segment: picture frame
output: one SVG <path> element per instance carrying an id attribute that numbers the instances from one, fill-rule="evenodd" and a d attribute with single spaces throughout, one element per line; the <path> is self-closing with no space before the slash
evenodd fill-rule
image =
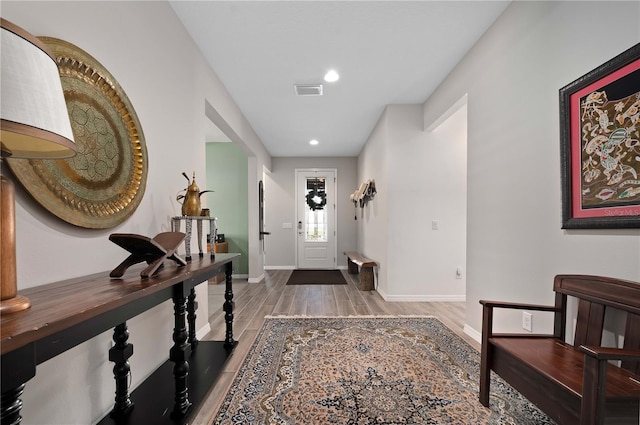
<path id="1" fill-rule="evenodd" d="M 640 47 L 639 43 L 559 90 L 562 197 L 562 229 L 591 229 L 640 228 Z"/>

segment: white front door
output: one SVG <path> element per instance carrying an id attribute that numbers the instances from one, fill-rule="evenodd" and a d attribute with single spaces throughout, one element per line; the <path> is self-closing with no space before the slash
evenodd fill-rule
<path id="1" fill-rule="evenodd" d="M 297 222 L 296 226 L 297 242 L 297 269 L 336 269 L 336 243 L 335 226 L 336 214 L 335 203 L 336 181 L 336 170 L 296 170 L 296 210 Z"/>

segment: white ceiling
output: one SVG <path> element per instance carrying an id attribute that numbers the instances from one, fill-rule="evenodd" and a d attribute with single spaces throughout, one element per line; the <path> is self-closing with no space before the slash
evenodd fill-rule
<path id="1" fill-rule="evenodd" d="M 190 1 L 169 1 L 200 49 L 272 156 L 357 156 L 387 104 L 422 104 L 508 5 L 508 1 Z M 300 97 L 295 95 L 294 84 L 308 84 L 324 83 L 324 96 Z M 341 79 L 333 84 L 321 80 L 328 69 L 337 69 Z M 309 146 L 311 138 L 321 142 L 316 146 Z"/>

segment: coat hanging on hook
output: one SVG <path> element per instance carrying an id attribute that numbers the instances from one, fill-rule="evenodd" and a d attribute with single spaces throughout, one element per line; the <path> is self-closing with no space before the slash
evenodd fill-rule
<path id="1" fill-rule="evenodd" d="M 350 195 L 350 201 L 353 203 L 356 210 L 355 220 L 357 220 L 357 209 L 359 205 L 363 209 L 366 203 L 373 199 L 377 192 L 375 182 L 372 178 L 360 184 L 360 188 Z"/>

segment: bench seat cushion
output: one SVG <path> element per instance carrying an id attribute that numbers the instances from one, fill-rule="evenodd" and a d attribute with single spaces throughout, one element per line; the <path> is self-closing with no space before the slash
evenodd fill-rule
<path id="1" fill-rule="evenodd" d="M 583 366 L 584 354 L 573 347 L 554 338 L 533 338 L 504 336 L 490 338 L 489 342 L 500 350 L 505 351 L 529 364 L 529 366 L 547 378 L 560 384 L 577 396 L 582 393 Z M 622 369 L 609 364 L 607 376 L 607 398 L 611 397 L 635 400 L 640 399 L 640 377 Z"/>

